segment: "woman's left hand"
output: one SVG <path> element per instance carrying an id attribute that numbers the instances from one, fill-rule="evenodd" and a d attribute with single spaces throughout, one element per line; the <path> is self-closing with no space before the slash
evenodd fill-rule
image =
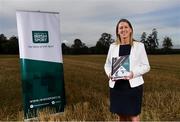
<path id="1" fill-rule="evenodd" d="M 134 72 L 130 71 L 129 76 L 125 76 L 124 79 L 129 80 L 133 78 L 133 73 Z"/>

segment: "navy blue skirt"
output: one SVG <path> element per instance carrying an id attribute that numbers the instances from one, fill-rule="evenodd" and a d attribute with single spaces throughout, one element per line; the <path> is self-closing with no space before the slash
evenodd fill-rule
<path id="1" fill-rule="evenodd" d="M 143 93 L 143 85 L 133 88 L 131 88 L 128 80 L 118 80 L 120 81 L 116 81 L 114 88 L 110 88 L 110 110 L 113 114 L 114 113 L 121 115 L 136 116 L 140 114 L 141 112 L 142 99 Z"/>

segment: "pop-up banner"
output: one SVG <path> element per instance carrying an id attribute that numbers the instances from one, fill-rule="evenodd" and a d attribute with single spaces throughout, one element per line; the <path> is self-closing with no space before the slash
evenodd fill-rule
<path id="1" fill-rule="evenodd" d="M 52 108 L 57 112 L 64 112 L 65 100 L 64 77 L 63 71 L 63 67 L 62 54 L 60 36 L 59 13 L 53 12 L 44 12 L 22 11 L 16 11 L 17 23 L 19 42 L 20 59 L 22 84 L 23 93 L 24 111 L 24 115 L 25 119 L 32 118 L 37 116 L 37 111 L 45 107 Z"/>

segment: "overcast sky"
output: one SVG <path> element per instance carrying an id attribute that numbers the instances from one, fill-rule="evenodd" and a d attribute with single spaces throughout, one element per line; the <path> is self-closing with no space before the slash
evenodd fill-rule
<path id="1" fill-rule="evenodd" d="M 153 28 L 156 28 L 158 32 L 158 36 L 160 44 L 165 36 L 169 36 L 172 40 L 175 48 L 180 48 L 180 0 L 0 0 L 0 33 L 6 34 L 4 35 L 8 37 L 13 35 L 17 36 L 17 31 L 15 11 L 18 10 L 46 11 L 59 12 L 60 14 L 60 20 L 61 40 L 67 40 L 69 46 L 73 43 L 74 39 L 79 38 L 84 43 L 88 46 L 94 46 L 100 37 L 103 32 L 110 33 L 115 40 L 115 27 L 119 19 L 123 18 L 127 18 L 132 24 L 134 28 L 134 39 L 140 40 L 142 32 L 146 32 L 148 36 L 152 31 Z"/>

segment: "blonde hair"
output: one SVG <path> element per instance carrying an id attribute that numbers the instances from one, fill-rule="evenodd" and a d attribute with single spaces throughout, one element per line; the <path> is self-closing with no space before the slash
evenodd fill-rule
<path id="1" fill-rule="evenodd" d="M 118 44 L 116 45 L 121 44 L 121 39 L 119 34 L 118 33 L 118 27 L 121 22 L 126 22 L 128 24 L 132 31 L 130 35 L 130 40 L 129 41 L 131 46 L 133 46 L 133 40 L 134 42 L 133 35 L 133 28 L 130 22 L 126 19 L 123 19 L 119 20 L 119 21 L 116 26 L 116 39 L 115 44 Z"/>

